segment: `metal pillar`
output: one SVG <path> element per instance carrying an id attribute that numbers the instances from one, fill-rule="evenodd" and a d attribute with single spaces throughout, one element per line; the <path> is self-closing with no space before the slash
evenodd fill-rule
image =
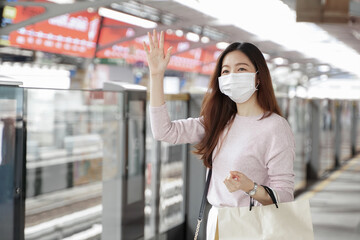
<path id="1" fill-rule="evenodd" d="M 310 180 L 315 180 L 319 177 L 320 165 L 320 151 L 319 153 L 320 147 L 320 110 L 319 101 L 317 100 L 313 100 L 310 102 L 310 125 L 311 129 L 310 134 L 311 147 L 310 152 L 310 158 L 308 162 L 307 163 L 307 179 Z"/>
<path id="2" fill-rule="evenodd" d="M 342 104 L 341 105 L 340 101 L 335 101 L 335 112 L 336 116 L 335 127 L 335 167 L 339 167 L 340 166 L 341 156 L 341 147 L 342 137 L 341 130 L 342 132 L 341 122 Z"/>

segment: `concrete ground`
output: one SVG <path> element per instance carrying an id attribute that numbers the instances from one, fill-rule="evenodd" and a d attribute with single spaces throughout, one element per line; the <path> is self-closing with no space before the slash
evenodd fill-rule
<path id="1" fill-rule="evenodd" d="M 305 198 L 310 199 L 310 203 L 313 223 L 315 240 L 360 240 L 360 156 L 357 156 L 344 164 L 340 169 L 333 172 L 328 178 L 317 183 L 308 191 L 295 198 L 300 199 Z"/>

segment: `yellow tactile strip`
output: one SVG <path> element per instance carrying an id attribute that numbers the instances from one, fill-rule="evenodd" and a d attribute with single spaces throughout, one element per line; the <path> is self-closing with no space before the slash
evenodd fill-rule
<path id="1" fill-rule="evenodd" d="M 321 191 L 330 183 L 335 180 L 345 171 L 357 164 L 359 165 L 353 169 L 355 170 L 353 171 L 359 171 L 360 173 L 360 155 L 358 155 L 352 159 L 348 161 L 339 169 L 333 172 L 330 176 L 316 184 L 312 189 L 305 193 L 299 196 L 297 199 L 308 199 L 312 198 L 315 194 Z"/>

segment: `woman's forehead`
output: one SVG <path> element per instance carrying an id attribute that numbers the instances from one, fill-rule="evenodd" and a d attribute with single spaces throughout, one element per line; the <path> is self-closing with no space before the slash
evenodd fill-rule
<path id="1" fill-rule="evenodd" d="M 240 64 L 246 64 L 249 66 L 253 66 L 253 65 L 249 59 L 243 52 L 239 51 L 233 51 L 229 53 L 224 57 L 222 64 L 222 66 L 226 65 L 228 66 L 232 66 Z"/>

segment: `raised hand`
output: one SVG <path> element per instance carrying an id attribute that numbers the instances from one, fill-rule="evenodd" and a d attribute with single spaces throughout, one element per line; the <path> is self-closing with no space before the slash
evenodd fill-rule
<path id="1" fill-rule="evenodd" d="M 160 36 L 160 42 L 158 39 L 157 33 L 155 29 L 154 29 L 153 33 L 153 37 L 148 31 L 149 43 L 150 50 L 147 46 L 145 42 L 143 42 L 144 47 L 144 51 L 145 49 L 147 55 L 147 59 L 151 75 L 164 75 L 165 71 L 170 59 L 172 47 L 168 48 L 165 56 L 164 51 L 164 33 L 165 32 L 161 31 Z"/>

